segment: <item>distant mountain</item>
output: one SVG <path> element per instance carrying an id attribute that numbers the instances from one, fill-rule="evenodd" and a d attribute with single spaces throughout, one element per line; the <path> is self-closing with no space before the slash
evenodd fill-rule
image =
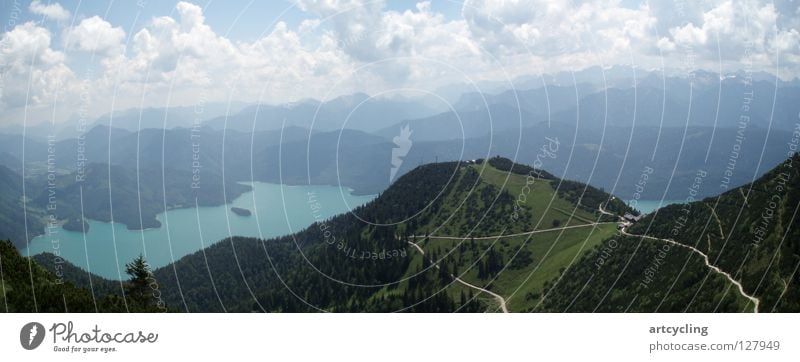
<path id="1" fill-rule="evenodd" d="M 0 133 L 0 153 L 6 153 L 16 159 L 21 161 L 23 158 L 23 144 L 25 147 L 24 158 L 26 162 L 39 162 L 47 160 L 47 140 L 41 140 L 27 136 L 24 139 L 21 134 L 8 134 Z"/>
<path id="2" fill-rule="evenodd" d="M 711 196 L 730 188 L 750 182 L 785 159 L 786 144 L 793 137 L 791 132 L 750 127 L 742 130 L 726 128 L 692 127 L 687 128 L 642 126 L 630 127 L 593 127 L 554 123 L 550 127 L 544 122 L 521 130 L 517 129 L 497 132 L 493 136 L 445 141 L 424 141 L 429 128 L 417 129 L 410 125 L 412 146 L 399 173 L 407 172 L 406 167 L 434 161 L 466 160 L 501 155 L 525 164 L 542 163 L 542 167 L 558 177 L 575 180 L 605 189 L 626 199 L 681 199 L 692 182 L 696 170 L 706 170 L 709 176 L 699 191 L 700 196 Z M 557 151 L 549 155 L 543 154 L 541 149 L 549 144 L 551 139 L 559 141 Z M 654 170 L 644 185 L 637 185 L 646 169 Z M 736 165 L 730 167 L 733 158 Z"/>
<path id="3" fill-rule="evenodd" d="M 249 186 L 236 183 L 223 184 L 220 177 L 214 178 L 207 174 L 200 188 L 192 187 L 194 180 L 191 172 L 165 168 L 135 170 L 123 166 L 91 163 L 82 175 L 75 173 L 57 177 L 53 194 L 42 192 L 31 201 L 32 206 L 42 210 L 48 207 L 52 195 L 56 206 L 51 212 L 60 220 L 82 220 L 82 218 L 108 222 L 114 221 L 123 223 L 130 229 L 159 228 L 162 224 L 156 219 L 156 215 L 170 209 L 200 206 L 213 206 L 222 204 L 227 200 L 231 200 L 250 190 Z M 32 234 L 38 234 L 38 229 L 30 229 Z M 83 231 L 79 227 L 76 231 Z"/>
<path id="4" fill-rule="evenodd" d="M 606 92 L 594 89 L 598 79 L 589 72 L 573 79 L 574 83 L 491 94 L 466 93 L 455 106 L 455 112 L 433 113 L 433 109 L 417 99 L 395 98 L 370 98 L 364 94 L 345 96 L 323 103 L 311 100 L 278 106 L 250 107 L 227 120 L 229 128 L 218 129 L 226 120 L 218 118 L 201 127 L 161 129 L 151 128 L 135 131 L 99 125 L 79 137 L 55 142 L 17 135 L 0 135 L 0 163 L 23 175 L 30 186 L 29 197 L 41 205 L 42 179 L 48 171 L 48 156 L 54 162 L 56 175 L 63 179 L 93 162 L 119 166 L 129 180 L 139 173 L 154 176 L 143 180 L 142 189 L 159 190 L 163 168 L 165 184 L 184 183 L 188 174 L 200 172 L 203 182 L 219 194 L 208 199 L 219 203 L 223 194 L 237 195 L 239 191 L 221 190 L 221 185 L 253 180 L 297 184 L 325 184 L 349 187 L 359 194 L 375 194 L 387 188 L 394 168 L 399 177 L 418 165 L 435 161 L 467 160 L 502 155 L 523 163 L 543 162 L 541 166 L 558 177 L 576 180 L 606 189 L 624 198 L 679 199 L 698 169 L 707 170 L 710 177 L 698 195 L 710 196 L 724 190 L 719 186 L 734 187 L 748 182 L 783 159 L 783 142 L 789 141 L 800 105 L 797 85 L 755 76 L 752 99 L 744 97 L 749 88 L 739 75 L 720 76 L 709 72 L 698 72 L 693 80 L 672 76 L 660 79 L 654 72 L 637 73 L 636 88 L 625 86 L 625 69 L 614 69 Z M 393 165 L 394 139 L 405 126 L 410 130 L 410 147 L 399 165 Z M 538 151 L 550 138 L 560 141 L 557 154 L 542 161 Z M 645 168 L 657 170 L 644 188 L 637 184 Z M 166 208 L 186 205 L 188 191 L 180 191 L 181 196 Z M 119 210 L 121 215 L 138 213 L 138 206 L 125 202 L 132 210 Z M 164 210 L 163 202 L 142 207 L 152 210 Z M 104 191 L 96 182 L 85 192 Z M 350 127 L 375 131 L 374 136 Z M 346 131 L 339 132 L 348 116 Z M 315 116 L 314 131 L 308 131 Z M 178 108 L 167 112 L 189 112 Z M 750 121 L 740 125 L 742 116 Z M 736 166 L 728 170 L 733 158 Z"/>
<path id="5" fill-rule="evenodd" d="M 546 88 L 538 88 L 527 90 L 509 90 L 494 94 L 489 94 L 472 92 L 463 94 L 450 110 L 423 118 L 413 119 L 406 119 L 398 123 L 374 132 L 388 139 L 396 136 L 398 130 L 406 126 L 415 131 L 414 137 L 415 141 L 436 141 L 459 140 L 484 137 L 493 134 L 523 129 L 552 121 L 567 122 L 568 118 L 553 116 L 574 108 L 583 92 L 590 92 L 586 87 L 566 87 L 555 86 Z"/>
<path id="6" fill-rule="evenodd" d="M 785 143 L 792 139 L 791 132 L 775 130 L 769 131 L 753 127 L 740 131 L 736 129 L 717 129 L 705 127 L 676 128 L 640 127 L 610 127 L 602 129 L 539 126 L 526 131 L 522 134 L 508 132 L 504 138 L 512 140 L 522 138 L 522 142 L 502 142 L 502 136 L 495 138 L 493 154 L 509 155 L 516 154 L 519 162 L 534 163 L 538 153 L 526 150 L 537 150 L 547 143 L 545 137 L 558 138 L 561 147 L 556 157 L 545 160 L 543 167 L 558 176 L 591 184 L 608 190 L 627 199 L 680 199 L 684 197 L 686 188 L 692 185 L 697 170 L 705 170 L 708 175 L 698 193 L 702 197 L 715 195 L 725 190 L 750 182 L 785 159 Z M 653 170 L 644 184 L 639 185 L 643 173 L 649 169 Z M 744 136 L 739 143 L 739 135 Z"/>
<path id="7" fill-rule="evenodd" d="M 17 158 L 8 152 L 0 152 L 0 165 L 4 166 L 15 172 L 20 173 L 22 172 L 22 162 Z"/>
<path id="8" fill-rule="evenodd" d="M 496 104 L 484 109 L 442 113 L 426 118 L 410 120 L 379 130 L 375 133 L 390 140 L 399 134 L 400 128 L 409 127 L 413 132 L 414 141 L 462 140 L 487 136 L 493 132 L 500 132 L 528 127 L 534 122 L 532 115 L 526 112 L 520 112 L 518 108 L 502 104 Z"/>
<path id="9" fill-rule="evenodd" d="M 549 115 L 574 108 L 581 97 L 594 92 L 592 88 L 585 84 L 576 84 L 578 85 L 538 87 L 530 89 L 513 89 L 493 94 L 479 93 L 464 93 L 454 105 L 455 110 L 468 111 L 466 110 L 477 111 L 485 109 L 487 105 L 504 105 L 516 109 L 520 109 L 539 118 L 539 121 L 545 121 Z"/>
<path id="10" fill-rule="evenodd" d="M 374 194 L 384 190 L 389 183 L 389 176 L 392 144 L 379 137 L 356 131 L 317 133 L 311 134 L 305 129 L 294 127 L 278 131 L 266 131 L 248 134 L 231 130 L 195 129 L 178 128 L 169 130 L 149 129 L 133 132 L 97 125 L 81 139 L 69 139 L 50 145 L 54 151 L 51 161 L 57 171 L 52 175 L 53 187 L 47 186 L 48 164 L 41 162 L 27 162 L 28 212 L 32 220 L 28 225 L 28 238 L 43 234 L 44 228 L 38 220 L 53 200 L 56 207 L 50 212 L 70 230 L 81 231 L 84 219 L 121 222 L 131 229 L 160 227 L 156 215 L 170 209 L 200 206 L 216 206 L 232 200 L 251 189 L 239 182 L 259 181 L 289 184 L 321 184 L 350 186 L 359 194 Z M 8 191 L 4 196 L 5 216 L 22 215 L 21 191 Z M 24 222 L 14 222 L 3 228 L 9 238 L 24 242 Z M 22 177 L 8 177 L 17 183 L 10 190 L 22 189 Z"/>
<path id="11" fill-rule="evenodd" d="M 42 142 L 46 142 L 50 136 L 57 141 L 80 137 L 83 132 L 101 126 L 134 132 L 144 129 L 171 129 L 180 127 L 189 128 L 202 125 L 207 120 L 229 114 L 235 114 L 248 105 L 242 102 L 220 103 L 212 102 L 199 104 L 192 106 L 151 107 L 123 109 L 104 114 L 96 118 L 80 118 L 76 115 L 66 120 L 54 123 L 50 121 L 38 122 L 34 124 L 27 123 L 24 128 L 21 124 L 13 124 L 0 128 L 0 133 L 15 135 L 23 135 L 23 128 L 27 137 Z"/>
<path id="12" fill-rule="evenodd" d="M 597 89 L 586 83 L 541 87 L 524 90 L 510 90 L 495 94 L 469 93 L 462 95 L 454 110 L 419 119 L 406 119 L 376 132 L 385 137 L 392 137 L 392 131 L 407 125 L 420 131 L 417 136 L 419 140 L 436 141 L 480 137 L 495 133 L 532 127 L 540 123 L 557 124 L 578 129 L 597 129 L 605 127 L 648 127 L 652 128 L 707 127 L 730 129 L 741 127 L 790 131 L 794 129 L 800 112 L 800 103 L 793 101 L 800 98 L 800 87 L 787 83 L 778 86 L 775 82 L 755 81 L 751 84 L 736 75 L 721 80 L 718 75 L 709 72 L 707 79 L 657 78 L 653 75 L 635 84 L 624 84 Z"/>
<path id="13" fill-rule="evenodd" d="M 426 102 L 403 98 L 370 97 L 362 92 L 351 95 L 338 97 L 326 102 L 310 100 L 279 105 L 257 105 L 244 108 L 241 112 L 225 117 L 218 117 L 210 120 L 204 124 L 217 129 L 225 128 L 244 132 L 272 130 L 277 130 L 285 126 L 301 127 L 321 132 L 348 129 L 369 132 L 380 129 L 405 119 L 418 118 L 439 113 Z"/>
<path id="14" fill-rule="evenodd" d="M 212 190 L 221 183 L 223 173 L 227 182 L 252 181 L 281 182 L 289 184 L 318 184 L 341 185 L 353 188 L 362 194 L 374 194 L 388 187 L 392 144 L 380 137 L 363 132 L 348 130 L 310 133 L 306 128 L 288 127 L 282 130 L 247 133 L 231 130 L 217 130 L 207 127 L 196 129 L 179 128 L 168 130 L 147 129 L 135 133 L 98 126 L 89 131 L 83 141 L 72 139 L 57 143 L 56 164 L 68 170 L 75 171 L 81 155 L 91 159 L 86 163 L 109 163 L 135 173 L 137 168 L 141 170 L 158 170 L 165 168 L 173 174 L 195 172 L 199 167 L 200 183 Z M 160 180 L 143 180 L 147 182 L 160 182 Z M 83 146 L 83 153 L 78 152 Z"/>
<path id="15" fill-rule="evenodd" d="M 262 148 L 253 155 L 253 178 L 260 181 L 299 185 L 332 185 L 352 188 L 356 194 L 376 194 L 386 189 L 390 182 L 391 154 L 394 145 L 380 137 L 357 131 L 344 130 L 328 132 L 314 133 L 307 139 L 271 145 Z"/>
<path id="16" fill-rule="evenodd" d="M 560 86 L 571 87 L 576 84 L 587 86 L 596 90 L 612 88 L 626 88 L 634 85 L 659 87 L 665 84 L 669 86 L 677 84 L 688 84 L 690 80 L 697 85 L 703 87 L 719 83 L 722 79 L 730 79 L 750 77 L 757 82 L 765 82 L 777 85 L 777 87 L 798 86 L 797 78 L 791 81 L 784 81 L 767 72 L 755 72 L 747 73 L 741 70 L 731 73 L 720 74 L 715 72 L 699 69 L 690 72 L 674 69 L 649 69 L 618 65 L 608 67 L 593 66 L 576 71 L 566 71 L 555 73 L 536 75 L 526 75 L 516 78 L 511 82 L 516 89 L 530 89 L 548 86 Z"/>
<path id="17" fill-rule="evenodd" d="M 44 212 L 30 208 L 26 211 L 23 203 L 25 194 L 22 187 L 22 177 L 4 166 L 0 165 L 0 206 L 0 240 L 13 240 L 19 245 L 25 245 L 26 241 L 36 236 L 36 232 L 26 232 L 26 225 L 28 230 L 34 230 L 41 232 L 44 230 L 45 222 Z M 29 190 L 28 198 L 33 191 Z"/>
<path id="18" fill-rule="evenodd" d="M 92 179 L 82 185 L 85 195 L 97 195 L 87 211 L 88 218 L 111 220 L 107 181 L 110 159 L 115 219 L 133 228 L 156 227 L 155 214 L 171 208 L 192 206 L 196 196 L 202 205 L 217 205 L 245 191 L 238 181 L 259 181 L 302 185 L 319 184 L 349 187 L 357 194 L 378 194 L 391 185 L 390 174 L 394 167 L 392 153 L 397 146 L 389 136 L 381 137 L 353 130 L 309 133 L 306 129 L 294 127 L 278 131 L 264 131 L 251 134 L 230 130 L 176 128 L 169 130 L 150 129 L 134 132 L 99 126 L 90 130 L 82 140 L 70 139 L 55 143 L 55 163 L 60 184 L 57 194 L 64 206 L 59 208 L 59 215 L 79 230 L 78 185 L 70 185 L 82 154 L 88 159 L 83 164 L 102 163 L 92 169 Z M 397 177 L 424 163 L 485 158 L 494 155 L 503 155 L 528 164 L 537 163 L 556 176 L 591 184 L 627 199 L 681 199 L 692 182 L 696 170 L 705 170 L 709 175 L 697 196 L 710 196 L 724 190 L 720 186 L 733 187 L 749 182 L 784 158 L 784 143 L 791 139 L 791 133 L 750 127 L 744 130 L 741 145 L 737 140 L 740 131 L 734 129 L 634 127 L 576 128 L 560 123 L 540 123 L 532 127 L 504 131 L 482 137 L 444 141 L 425 141 L 426 136 L 439 131 L 427 131 L 426 124 L 410 125 L 412 145 L 397 167 Z M 44 160 L 26 162 L 30 215 L 40 215 L 47 199 L 43 178 L 47 169 L 47 146 L 28 140 L 26 158 L 44 153 Z M 549 140 L 559 140 L 558 151 L 542 159 L 541 149 Z M 202 187 L 198 190 L 191 188 L 194 170 L 199 170 Z M 644 186 L 638 185 L 644 169 L 655 170 Z M 29 238 L 42 232 L 41 225 L 30 223 Z M 140 192 L 147 192 L 140 209 L 137 196 L 137 172 Z M 167 205 L 160 197 L 162 186 L 168 189 Z M 736 156 L 736 165 L 728 177 L 730 158 Z M 13 240 L 23 240 L 16 231 Z M 227 190 L 222 192 L 223 174 Z M 141 222 L 138 217 L 140 210 L 145 214 Z M 400 130 L 390 130 L 396 137 Z M 476 115 L 473 125 L 480 124 Z"/>
<path id="19" fill-rule="evenodd" d="M 235 114 L 248 105 L 240 102 L 233 102 L 232 104 L 222 103 L 203 103 L 193 106 L 183 106 L 134 108 L 117 111 L 100 116 L 88 128 L 92 128 L 99 125 L 117 128 L 133 132 L 150 128 L 158 129 L 189 128 L 201 125 L 204 121 L 229 114 Z M 76 136 L 72 133 L 71 137 Z"/>
<path id="20" fill-rule="evenodd" d="M 800 155 L 795 155 L 753 182 L 712 197 L 682 205 L 671 205 L 656 211 L 629 228 L 628 233 L 586 255 L 565 273 L 563 278 L 550 285 L 550 291 L 544 298 L 544 310 L 554 311 L 665 312 L 726 312 L 753 311 L 758 303 L 758 312 L 800 312 L 800 281 L 796 276 L 800 262 L 800 233 L 797 210 L 800 200 Z M 603 260 L 603 268 L 596 266 L 599 259 Z"/>

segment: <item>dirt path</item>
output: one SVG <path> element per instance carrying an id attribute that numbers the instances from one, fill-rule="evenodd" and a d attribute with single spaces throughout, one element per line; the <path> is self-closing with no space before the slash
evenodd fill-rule
<path id="1" fill-rule="evenodd" d="M 601 214 L 612 216 L 618 216 L 618 215 L 611 213 L 607 211 L 602 208 L 602 204 L 599 205 L 599 210 Z"/>
<path id="2" fill-rule="evenodd" d="M 506 300 L 500 295 L 488 290 L 469 283 L 456 276 L 451 274 L 454 280 L 468 287 L 479 291 L 479 293 L 485 293 L 490 295 L 496 299 L 500 306 L 501 310 L 505 313 L 509 313 L 508 308 L 507 310 Z M 423 249 L 418 245 L 416 243 L 408 242 L 410 244 L 418 250 L 424 258 L 425 254 Z M 440 268 L 434 261 L 429 259 L 434 265 L 438 269 Z"/>
<path id="3" fill-rule="evenodd" d="M 694 247 L 676 242 L 672 240 L 659 238 L 643 235 L 630 234 L 623 228 L 621 231 L 622 234 L 633 237 L 647 238 L 648 239 L 663 241 L 675 245 L 682 247 L 687 248 L 703 257 L 706 266 L 726 278 L 737 287 L 738 290 L 741 295 L 751 301 L 754 305 L 754 312 L 758 313 L 760 301 L 759 299 L 746 293 L 743 288 L 740 282 L 734 279 L 730 274 L 711 264 L 708 256 L 704 253 Z"/>
<path id="4" fill-rule="evenodd" d="M 471 239 L 480 240 L 487 240 L 510 237 L 521 236 L 542 233 L 568 229 L 579 228 L 607 224 L 613 224 L 616 222 L 599 222 L 595 223 L 591 223 L 547 229 L 543 229 L 518 233 L 513 234 L 497 235 L 493 236 L 477 237 L 449 236 L 428 236 L 412 235 L 411 238 L 422 238 L 452 240 L 467 240 Z"/>
<path id="5" fill-rule="evenodd" d="M 475 240 L 484 240 L 527 235 L 576 228 L 580 228 L 605 224 L 614 224 L 614 222 L 599 222 L 555 228 L 530 231 L 512 234 L 481 237 L 474 237 Z M 468 287 L 490 295 L 498 301 L 501 309 L 504 313 L 508 313 L 507 304 L 506 300 L 501 296 L 489 290 L 469 283 L 456 276 L 451 274 L 454 280 Z M 421 238 L 447 240 L 463 240 L 472 239 L 474 238 L 450 236 L 418 236 L 412 235 L 411 238 Z M 417 243 L 407 242 L 420 252 L 424 256 L 425 254 L 423 250 Z M 435 261 L 430 260 L 438 270 L 440 268 L 435 262 Z"/>
<path id="6" fill-rule="evenodd" d="M 721 239 L 724 240 L 725 238 L 722 226 L 722 224 L 715 210 L 715 208 L 710 206 L 711 205 L 706 205 L 710 210 L 718 225 Z"/>

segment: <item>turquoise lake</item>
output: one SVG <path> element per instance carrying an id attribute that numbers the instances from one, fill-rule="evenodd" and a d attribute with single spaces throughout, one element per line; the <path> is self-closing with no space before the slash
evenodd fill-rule
<path id="1" fill-rule="evenodd" d="M 124 224 L 89 220 L 90 229 L 86 234 L 59 229 L 57 233 L 35 237 L 27 249 L 21 251 L 23 255 L 33 255 L 45 252 L 53 253 L 86 270 L 109 279 L 126 279 L 125 264 L 141 253 L 153 268 L 161 267 L 231 236 L 242 236 L 268 238 L 290 234 L 301 230 L 316 221 L 349 211 L 372 200 L 375 196 L 353 196 L 349 190 L 331 186 L 291 186 L 258 182 L 247 184 L 253 186 L 253 190 L 222 206 L 190 208 L 170 210 L 156 217 L 163 224 L 160 228 L 144 230 L 128 230 Z M 230 211 L 232 207 L 246 208 L 252 212 L 251 216 L 240 216 Z M 313 211 L 309 204 L 310 194 L 322 208 Z"/>
<path id="2" fill-rule="evenodd" d="M 643 213 L 650 213 L 660 208 L 673 204 L 678 204 L 685 203 L 685 200 L 627 200 L 626 203 L 630 206 L 638 210 Z"/>

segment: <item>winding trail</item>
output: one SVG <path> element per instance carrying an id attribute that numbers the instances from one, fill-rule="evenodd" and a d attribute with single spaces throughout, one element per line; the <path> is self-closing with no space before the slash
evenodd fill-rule
<path id="1" fill-rule="evenodd" d="M 754 296 L 750 295 L 745 292 L 741 283 L 733 278 L 730 274 L 722 270 L 718 267 L 710 263 L 709 257 L 707 255 L 696 248 L 691 246 L 676 242 L 672 240 L 643 235 L 630 234 L 624 228 L 620 231 L 623 235 L 662 241 L 678 246 L 686 248 L 703 257 L 706 266 L 726 278 L 737 287 L 741 295 L 751 301 L 754 305 L 754 313 L 758 313 L 759 309 L 760 300 Z"/>
<path id="2" fill-rule="evenodd" d="M 734 278 L 729 274 L 711 263 L 708 255 L 704 253 L 695 247 L 679 243 L 673 240 L 660 238 L 644 235 L 629 234 L 626 230 L 627 226 L 620 228 L 620 233 L 627 236 L 662 241 L 674 245 L 688 249 L 702 257 L 706 266 L 718 274 L 722 275 L 730 282 L 736 286 L 740 294 L 754 304 L 754 313 L 759 313 L 760 300 L 746 292 L 741 283 Z M 470 239 L 481 240 L 528 235 L 567 229 L 601 225 L 602 224 L 612 224 L 617 222 L 595 222 L 592 223 L 556 228 L 536 230 L 532 231 L 496 236 L 476 237 L 472 238 L 451 236 L 410 236 L 414 238 L 440 239 L 453 240 L 463 240 Z M 501 296 L 484 288 L 479 287 L 469 283 L 451 274 L 454 279 L 460 283 L 466 286 L 488 294 L 492 296 L 499 302 L 500 306 L 504 313 L 508 313 L 505 299 Z M 619 217 L 620 221 L 624 221 L 623 217 L 607 211 L 603 209 L 601 204 L 598 208 L 599 212 L 606 215 Z M 424 257 L 424 250 L 417 244 L 409 241 L 408 243 L 415 247 Z M 717 216 L 717 221 L 722 233 L 721 224 Z M 438 270 L 439 267 L 435 262 L 431 261 Z"/>
<path id="3" fill-rule="evenodd" d="M 579 228 L 608 224 L 613 224 L 616 222 L 595 222 L 591 223 L 562 227 L 546 229 L 542 229 L 531 231 L 509 234 L 491 236 L 477 237 L 449 236 L 432 236 L 412 235 L 408 237 L 415 238 L 443 239 L 448 240 L 467 240 L 471 239 L 478 240 L 486 240 L 510 237 L 521 236 L 555 231 L 568 229 Z"/>
<path id="4" fill-rule="evenodd" d="M 484 288 L 471 284 L 452 274 L 451 275 L 454 279 L 454 280 L 468 287 L 490 295 L 495 298 L 498 302 L 503 313 L 509 313 L 507 308 L 506 301 L 502 296 Z M 409 241 L 408 243 L 417 249 L 424 258 L 425 252 L 421 247 L 415 243 Z M 437 269 L 439 269 L 439 265 L 431 260 L 431 261 Z"/>
<path id="5" fill-rule="evenodd" d="M 626 231 L 626 226 L 619 230 L 621 234 L 633 237 L 637 237 L 662 241 L 682 247 L 687 248 L 703 257 L 705 265 L 712 270 L 728 279 L 731 283 L 735 285 L 742 296 L 751 301 L 754 305 L 754 313 L 758 313 L 759 310 L 760 300 L 754 296 L 750 295 L 745 292 L 741 283 L 733 278 L 730 274 L 711 264 L 708 255 L 694 247 L 677 242 L 673 240 L 654 237 L 650 236 L 631 234 Z M 721 235 L 724 235 L 721 222 L 712 208 L 712 213 L 716 219 L 719 226 Z M 614 216 L 615 215 L 604 210 L 601 203 L 599 210 L 602 214 Z M 710 249 L 710 238 L 709 240 L 709 251 Z"/>
<path id="6" fill-rule="evenodd" d="M 479 240 L 483 240 L 496 239 L 508 237 L 522 236 L 561 230 L 577 228 L 592 227 L 605 224 L 613 224 L 616 222 L 595 222 L 591 223 L 555 228 L 545 229 L 502 235 L 479 237 L 438 236 L 423 236 L 411 235 L 410 238 L 414 238 L 449 240 L 466 240 L 470 239 Z M 497 300 L 503 313 L 509 313 L 507 306 L 507 301 L 500 295 L 489 290 L 467 282 L 451 273 L 451 277 L 456 281 L 465 286 L 490 295 Z M 424 256 L 425 254 L 424 250 L 416 243 L 409 241 L 407 243 L 411 245 Z M 440 266 L 434 261 L 429 259 L 438 270 Z M 609 215 L 614 215 L 603 211 L 601 205 L 600 209 L 602 213 Z"/>

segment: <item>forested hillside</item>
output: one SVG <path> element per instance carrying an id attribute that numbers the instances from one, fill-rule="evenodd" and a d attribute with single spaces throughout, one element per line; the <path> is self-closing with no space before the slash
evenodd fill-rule
<path id="1" fill-rule="evenodd" d="M 4 239 L 15 240 L 18 245 L 24 245 L 27 239 L 36 236 L 26 232 L 26 224 L 28 231 L 35 230 L 43 233 L 45 224 L 43 212 L 32 209 L 28 209 L 27 221 L 23 204 L 24 199 L 23 195 L 22 177 L 12 171 L 4 166 L 0 165 L 0 199 L 0 230 L 0 239 Z"/>
<path id="2" fill-rule="evenodd" d="M 611 196 L 593 188 L 570 188 L 568 193 L 556 191 L 562 181 L 546 173 L 502 159 L 492 159 L 488 162 L 464 163 L 450 162 L 424 165 L 403 176 L 375 200 L 349 213 L 316 223 L 294 235 L 268 240 L 241 238 L 228 239 L 157 270 L 155 274 L 163 289 L 169 305 L 188 311 L 407 311 L 434 312 L 499 310 L 497 299 L 479 289 L 497 290 L 500 295 L 514 296 L 508 303 L 512 310 L 522 310 L 530 305 L 546 280 L 558 276 L 568 262 L 614 232 L 615 219 L 590 208 L 601 195 L 607 202 Z M 630 211 L 622 202 L 616 200 L 609 202 L 622 211 Z M 311 200 L 308 207 L 321 207 Z M 581 198 L 582 190 L 591 198 Z"/>
<path id="3" fill-rule="evenodd" d="M 754 182 L 728 191 L 718 196 L 682 205 L 671 205 L 647 216 L 627 230 L 628 234 L 613 241 L 613 247 L 607 241 L 569 270 L 562 279 L 550 286 L 549 294 L 544 301 L 542 310 L 557 311 L 642 311 L 646 312 L 719 311 L 753 311 L 757 302 L 759 312 L 800 312 L 800 283 L 796 277 L 800 260 L 800 235 L 796 214 L 800 199 L 800 156 L 794 155 Z"/>
<path id="4" fill-rule="evenodd" d="M 533 311 L 570 312 L 734 312 L 757 311 L 797 311 L 798 285 L 795 276 L 800 262 L 793 206 L 800 203 L 797 188 L 800 159 L 797 155 L 751 184 L 702 201 L 668 206 L 619 231 L 620 215 L 634 211 L 612 195 L 590 186 L 559 179 L 545 172 L 500 158 L 463 163 L 448 162 L 421 166 L 403 176 L 375 200 L 348 213 L 315 223 L 299 233 L 269 240 L 233 237 L 220 242 L 155 271 L 153 275 L 170 310 L 196 312 L 294 312 L 307 311 L 385 312 L 400 311 L 426 312 Z M 82 287 L 94 288 L 96 295 L 118 298 L 124 287 L 67 265 L 59 268 L 64 277 Z M 49 269 L 55 269 L 52 254 L 35 258 Z M 325 207 L 309 196 L 309 209 Z"/>
<path id="5" fill-rule="evenodd" d="M 75 277 L 80 274 L 61 274 L 62 267 L 51 264 L 47 265 L 54 268 L 55 272 L 48 271 L 33 260 L 22 256 L 10 242 L 0 240 L 0 284 L 2 288 L 0 292 L 0 312 L 25 313 L 39 312 L 46 313 L 69 312 L 78 313 L 101 312 L 152 312 L 165 311 L 165 308 L 158 308 L 149 297 L 149 293 L 145 294 L 144 298 L 139 299 L 129 294 L 124 298 L 120 294 L 109 294 L 102 296 L 98 294 L 93 294 L 91 289 L 87 288 L 77 287 L 67 277 Z M 117 282 L 118 286 L 124 284 L 127 290 L 131 290 L 129 282 Z"/>

